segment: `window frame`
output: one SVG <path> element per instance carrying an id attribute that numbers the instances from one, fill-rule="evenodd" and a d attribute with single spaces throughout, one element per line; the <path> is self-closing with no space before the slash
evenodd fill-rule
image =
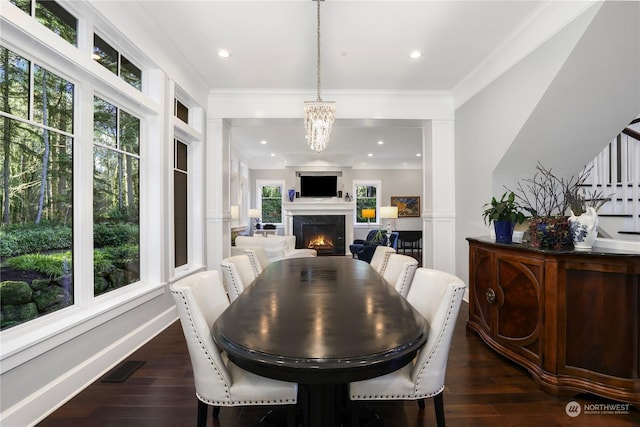
<path id="1" fill-rule="evenodd" d="M 81 46 L 92 46 L 96 15 L 81 3 L 68 3 L 69 9 L 78 19 L 78 47 L 71 46 L 64 39 L 51 37 L 50 32 L 32 16 L 27 20 L 23 11 L 13 4 L 6 4 L 3 13 L 2 45 L 23 58 L 42 67 L 73 84 L 75 88 L 74 95 L 73 208 L 77 214 L 73 226 L 74 288 L 74 304 L 67 307 L 5 330 L 0 335 L 0 345 L 3 349 L 2 363 L 7 369 L 26 363 L 36 355 L 53 349 L 62 341 L 66 342 L 99 324 L 103 324 L 165 294 L 167 268 L 157 268 L 157 261 L 166 257 L 165 236 L 158 235 L 157 230 L 165 226 L 166 213 L 152 206 L 164 206 L 166 199 L 159 191 L 152 191 L 168 174 L 164 164 L 157 161 L 157 142 L 167 134 L 161 130 L 164 103 L 158 101 L 164 93 L 166 80 L 161 78 L 163 71 L 152 67 L 141 68 L 143 75 L 150 73 L 156 77 L 150 81 L 145 80 L 140 92 L 121 79 L 105 79 L 100 64 L 86 66 L 90 62 L 91 50 Z M 86 177 L 92 177 L 93 165 L 93 94 L 140 118 L 140 150 L 141 166 L 144 170 L 140 177 L 140 216 L 146 219 L 140 230 L 141 262 L 140 281 L 95 297 L 93 293 L 93 215 L 92 202 L 93 180 Z M 136 47 L 123 42 L 117 46 L 121 53 L 138 51 Z M 149 59 L 141 58 L 139 64 L 153 64 Z M 109 24 L 100 21 L 105 29 Z M 29 351 L 37 346 L 37 352 Z M 164 149 L 170 144 L 162 144 Z"/>
<path id="2" fill-rule="evenodd" d="M 382 180 L 353 180 L 352 192 L 355 204 L 354 211 L 354 227 L 368 227 L 369 225 L 373 225 L 380 226 L 381 222 L 379 215 L 381 206 L 382 184 Z M 358 198 L 356 189 L 363 186 L 371 186 L 376 187 L 376 216 L 374 221 L 370 222 L 358 222 Z"/>
<path id="3" fill-rule="evenodd" d="M 204 266 L 203 251 L 205 241 L 204 216 L 204 150 L 204 136 L 202 132 L 203 117 L 203 109 L 181 88 L 174 81 L 170 81 L 170 91 L 173 95 L 167 97 L 168 101 L 166 107 L 172 126 L 172 141 L 176 139 L 187 145 L 188 180 L 187 185 L 187 197 L 189 201 L 186 214 L 187 222 L 187 263 L 180 266 L 175 266 L 175 220 L 173 216 L 174 197 L 173 150 L 173 143 L 168 148 L 168 166 L 171 173 L 167 178 L 170 184 L 170 200 L 168 200 L 171 212 L 168 222 L 171 230 L 168 244 L 169 250 L 170 270 L 169 275 L 172 280 L 176 280 Z M 189 123 L 186 123 L 175 114 L 175 100 L 178 100 L 187 107 L 189 115 Z"/>
<path id="4" fill-rule="evenodd" d="M 263 187 L 272 186 L 279 186 L 281 191 L 280 208 L 280 222 L 269 222 L 272 224 L 282 226 L 284 225 L 284 210 L 283 206 L 284 200 L 284 196 L 285 180 L 266 179 L 256 179 L 256 207 L 262 214 L 262 191 Z M 264 218 L 261 217 L 261 223 Z"/>

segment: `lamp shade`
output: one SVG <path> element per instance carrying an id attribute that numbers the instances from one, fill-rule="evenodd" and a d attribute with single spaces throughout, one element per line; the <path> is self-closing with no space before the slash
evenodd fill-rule
<path id="1" fill-rule="evenodd" d="M 394 219 L 398 218 L 398 207 L 396 206 L 382 206 L 380 209 L 380 216 L 381 218 Z"/>
<path id="2" fill-rule="evenodd" d="M 376 218 L 375 217 L 375 209 L 362 209 L 362 217 L 366 219 Z"/>
<path id="3" fill-rule="evenodd" d="M 249 217 L 252 218 L 260 218 L 260 210 L 258 209 L 249 209 L 248 212 Z"/>
<path id="4" fill-rule="evenodd" d="M 239 206 L 232 205 L 230 209 L 232 219 L 238 219 L 239 217 Z"/>

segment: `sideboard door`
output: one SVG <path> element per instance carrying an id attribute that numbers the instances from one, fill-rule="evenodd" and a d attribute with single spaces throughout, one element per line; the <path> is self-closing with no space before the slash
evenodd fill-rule
<path id="1" fill-rule="evenodd" d="M 478 247 L 470 247 L 470 292 L 469 321 L 489 336 L 493 335 L 493 327 L 495 323 L 495 310 L 492 308 L 496 300 L 494 258 L 492 252 Z"/>
<path id="2" fill-rule="evenodd" d="M 542 348 L 541 344 L 543 331 L 542 324 L 544 304 L 543 297 L 544 263 L 542 259 L 504 254 L 496 259 L 497 288 L 499 299 L 497 306 L 497 319 L 494 338 L 501 344 L 510 348 L 521 356 L 536 362 L 540 362 Z"/>

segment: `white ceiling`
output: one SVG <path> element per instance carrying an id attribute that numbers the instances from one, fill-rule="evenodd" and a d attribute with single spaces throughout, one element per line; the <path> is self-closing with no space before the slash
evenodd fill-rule
<path id="1" fill-rule="evenodd" d="M 438 90 L 451 91 L 484 60 L 500 48 L 545 1 L 420 1 L 326 0 L 321 3 L 322 90 L 380 90 L 393 91 Z M 238 89 L 316 90 L 316 2 L 309 0 L 269 1 L 166 1 L 138 0 L 141 6 L 191 67 L 198 72 L 211 89 L 233 90 Z M 421 149 L 420 124 L 413 121 L 368 121 L 340 120 L 338 115 L 327 150 L 319 155 L 305 147 L 302 114 L 299 120 L 234 121 L 232 129 L 232 144 L 255 165 L 298 164 L 312 158 L 362 167 L 420 167 L 422 161 L 415 156 Z M 218 49 L 228 49 L 232 55 L 226 60 L 217 56 Z M 413 50 L 421 50 L 422 57 L 414 61 L 407 56 Z M 265 146 L 259 145 L 261 140 L 269 141 Z M 386 143 L 381 147 L 377 143 L 380 139 Z"/>

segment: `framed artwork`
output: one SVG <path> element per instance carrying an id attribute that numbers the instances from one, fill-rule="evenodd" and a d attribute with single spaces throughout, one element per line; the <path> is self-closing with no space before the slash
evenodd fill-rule
<path id="1" fill-rule="evenodd" d="M 420 217 L 420 196 L 392 196 L 391 199 L 390 206 L 398 206 L 398 218 L 407 217 Z"/>

